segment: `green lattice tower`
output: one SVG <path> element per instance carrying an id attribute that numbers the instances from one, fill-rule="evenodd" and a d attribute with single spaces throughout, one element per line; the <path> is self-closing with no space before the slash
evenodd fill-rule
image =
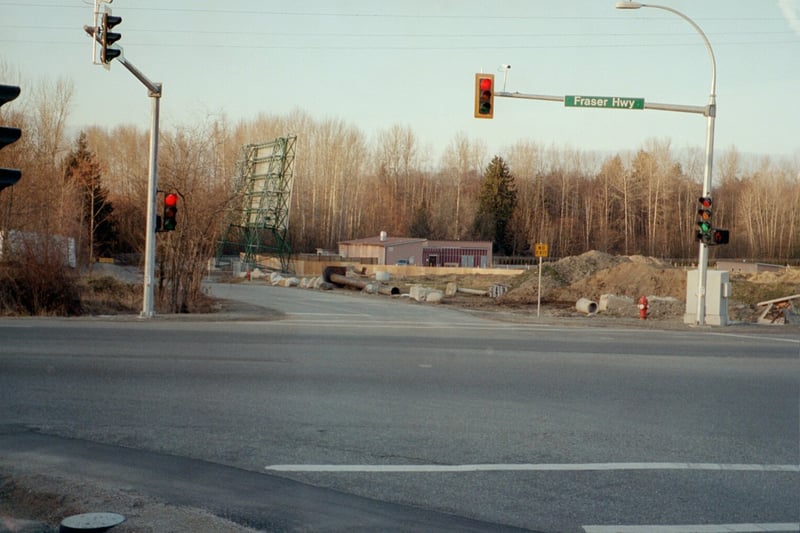
<path id="1" fill-rule="evenodd" d="M 234 183 L 236 200 L 228 214 L 224 236 L 217 249 L 217 262 L 224 250 L 234 250 L 243 255 L 243 263 L 255 268 L 258 255 L 270 254 L 278 256 L 283 271 L 288 271 L 291 248 L 288 238 L 289 220 L 293 182 L 296 136 L 289 136 L 266 143 L 247 145 L 243 147 L 237 167 L 237 178 Z"/>

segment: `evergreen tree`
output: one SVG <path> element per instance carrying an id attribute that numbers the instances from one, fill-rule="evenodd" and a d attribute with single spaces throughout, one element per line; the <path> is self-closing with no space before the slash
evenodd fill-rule
<path id="1" fill-rule="evenodd" d="M 506 254 L 510 254 L 513 241 L 510 229 L 510 224 L 516 205 L 517 194 L 514 179 L 503 159 L 496 155 L 487 167 L 484 177 L 484 181 L 481 187 L 477 212 L 473 224 L 473 233 L 477 239 L 492 241 L 494 250 Z"/>
<path id="2" fill-rule="evenodd" d="M 419 238 L 431 238 L 431 214 L 426 202 L 423 202 L 415 211 L 409 229 L 409 233 L 410 237 Z"/>
<path id="3" fill-rule="evenodd" d="M 101 184 L 100 166 L 96 159 L 95 154 L 89 151 L 85 132 L 81 132 L 78 138 L 76 148 L 67 156 L 64 174 L 65 181 L 74 184 L 78 189 L 81 201 L 81 224 L 86 228 L 88 256 L 89 263 L 94 262 L 96 256 L 110 254 L 113 250 L 117 241 L 117 234 L 112 221 L 113 206 L 108 200 L 108 192 Z"/>

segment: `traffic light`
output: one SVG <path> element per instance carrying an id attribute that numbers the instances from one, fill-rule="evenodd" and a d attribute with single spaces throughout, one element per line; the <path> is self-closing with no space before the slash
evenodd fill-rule
<path id="1" fill-rule="evenodd" d="M 177 223 L 176 219 L 178 195 L 174 193 L 167 193 L 164 198 L 163 220 L 162 225 L 163 231 L 172 231 L 176 229 Z"/>
<path id="2" fill-rule="evenodd" d="M 493 119 L 494 90 L 494 74 L 483 74 L 479 73 L 475 75 L 475 89 L 474 118 Z"/>
<path id="3" fill-rule="evenodd" d="M 101 60 L 104 65 L 108 65 L 113 59 L 121 55 L 121 50 L 118 48 L 111 48 L 112 45 L 121 39 L 121 34 L 110 30 L 122 22 L 122 17 L 110 15 L 112 10 L 108 9 L 102 15 L 101 38 Z"/>
<path id="4" fill-rule="evenodd" d="M 709 197 L 700 197 L 698 200 L 701 206 L 698 210 L 698 214 L 699 218 L 697 222 L 699 229 L 696 236 L 697 240 L 707 244 L 713 244 L 712 225 L 712 199 Z"/>
<path id="5" fill-rule="evenodd" d="M 21 178 L 21 171 L 18 169 L 12 169 L 0 168 L 0 190 L 15 185 Z M 0 149 L 17 141 L 21 136 L 21 130 L 17 128 L 1 126 L 0 129 Z M 17 98 L 20 93 L 20 86 L 0 85 L 0 106 Z"/>

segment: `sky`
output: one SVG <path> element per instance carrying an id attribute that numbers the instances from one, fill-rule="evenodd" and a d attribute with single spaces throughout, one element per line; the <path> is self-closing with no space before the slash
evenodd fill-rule
<path id="1" fill-rule="evenodd" d="M 497 97 L 492 121 L 473 118 L 474 73 L 495 73 L 497 90 L 552 96 L 579 95 L 643 98 L 648 102 L 705 107 L 711 94 L 711 60 L 699 32 L 677 14 L 653 7 L 631 10 L 615 9 L 615 0 L 405 0 L 401 2 L 358 0 L 300 0 L 293 2 L 266 0 L 115 0 L 108 6 L 123 19 L 118 28 L 125 57 L 152 81 L 162 83 L 161 128 L 189 125 L 223 116 L 234 123 L 263 113 L 281 115 L 300 109 L 316 120 L 341 119 L 372 137 L 396 125 L 411 128 L 421 142 L 439 154 L 459 135 L 482 140 L 495 154 L 522 140 L 548 146 L 615 152 L 640 149 L 647 140 L 669 140 L 673 149 L 705 148 L 707 119 L 701 115 L 653 110 L 592 109 L 565 107 L 563 103 Z M 800 152 L 800 0 L 658 0 L 692 19 L 708 36 L 716 61 L 715 150 L 734 148 L 744 154 L 797 157 Z M 92 62 L 92 41 L 81 28 L 93 22 L 94 0 L 0 0 L 0 62 L 12 67 L 21 77 L 0 83 L 24 85 L 67 78 L 76 85 L 70 128 L 132 124 L 149 130 L 151 103 L 144 86 L 115 60 L 108 71 Z"/>

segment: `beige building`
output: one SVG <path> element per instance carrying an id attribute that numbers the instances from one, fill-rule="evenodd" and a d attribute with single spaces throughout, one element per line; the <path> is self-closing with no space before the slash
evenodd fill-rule
<path id="1" fill-rule="evenodd" d="M 375 264 L 388 265 L 404 264 L 422 266 L 449 266 L 475 268 L 488 268 L 492 266 L 492 243 L 488 241 L 431 241 L 423 238 L 389 237 L 384 231 L 378 236 L 339 242 L 339 255 L 348 259 L 358 259 L 364 262 L 368 261 Z"/>

